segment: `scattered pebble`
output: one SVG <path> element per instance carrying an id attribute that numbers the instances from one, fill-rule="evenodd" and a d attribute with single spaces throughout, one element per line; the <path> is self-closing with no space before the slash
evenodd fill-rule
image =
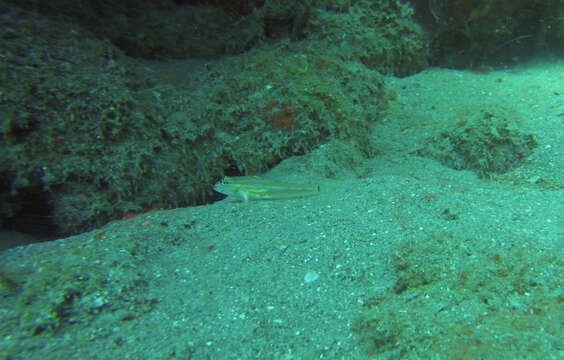
<path id="1" fill-rule="evenodd" d="M 307 283 L 311 283 L 315 281 L 319 278 L 319 274 L 316 272 L 312 271 L 308 271 L 305 275 L 304 277 L 304 281 L 307 285 Z"/>

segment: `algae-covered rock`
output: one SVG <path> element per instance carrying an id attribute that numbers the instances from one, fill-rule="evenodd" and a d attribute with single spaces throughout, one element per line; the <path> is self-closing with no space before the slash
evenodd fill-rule
<path id="1" fill-rule="evenodd" d="M 107 1 L 77 0 L 30 0 L 12 1 L 15 5 L 58 21 L 72 22 L 84 29 L 97 38 L 106 39 L 129 56 L 154 59 L 196 57 L 201 58 L 215 57 L 228 53 L 236 53 L 257 42 L 260 31 L 260 25 L 255 17 L 250 16 L 242 21 L 237 14 L 230 12 L 230 8 L 221 6 L 211 6 L 203 2 L 196 4 L 181 4 L 185 2 L 168 0 L 163 1 L 141 0 Z"/>
<path id="2" fill-rule="evenodd" d="M 402 77 L 414 74 L 422 70 L 428 66 L 429 55 L 428 50 L 428 39 L 414 19 L 414 12 L 411 7 L 396 0 L 383 2 L 359 0 L 353 1 L 317 2 L 320 8 L 312 11 L 310 37 L 318 42 L 315 46 L 323 53 L 349 60 L 361 61 L 367 68 L 376 70 L 385 74 L 391 74 Z"/>
<path id="3" fill-rule="evenodd" d="M 0 179 L 4 185 L 0 194 L 2 205 L 0 214 L 6 228 L 16 229 L 15 220 L 23 218 L 44 219 L 51 228 L 65 234 L 81 232 L 102 225 L 110 220 L 126 217 L 148 210 L 201 204 L 214 199 L 212 185 L 225 174 L 256 174 L 264 171 L 293 155 L 304 154 L 331 140 L 338 140 L 348 144 L 364 156 L 375 153 L 369 141 L 369 124 L 379 118 L 386 98 L 382 76 L 353 58 L 345 59 L 320 52 L 310 41 L 288 42 L 263 46 L 241 55 L 215 62 L 173 61 L 150 62 L 132 59 L 110 43 L 92 38 L 79 25 L 69 32 L 69 23 L 53 21 L 48 17 L 14 7 L 0 18 L 6 32 L 0 39 L 6 61 L 1 63 L 2 79 L 0 103 L 5 115 L 2 120 L 1 139 L 5 151 L 0 154 Z"/>
<path id="4" fill-rule="evenodd" d="M 308 153 L 319 145 L 333 139 L 347 140 L 360 147 L 366 155 L 373 151 L 369 142 L 368 124 L 378 118 L 384 93 L 382 77 L 377 73 L 366 69 L 362 64 L 325 57 L 309 51 L 303 51 L 295 45 L 289 43 L 278 49 L 254 50 L 218 67 L 209 73 L 202 73 L 199 82 L 205 96 L 197 101 L 202 105 L 197 107 L 190 104 L 181 107 L 196 113 L 195 118 L 202 119 L 200 125 L 213 120 L 216 129 L 214 135 L 219 142 L 222 155 L 228 157 L 231 170 L 239 173 L 252 174 L 263 171 L 290 156 Z"/>
<path id="5" fill-rule="evenodd" d="M 457 170 L 464 169 L 474 171 L 479 177 L 489 177 L 495 174 L 503 174 L 520 166 L 524 159 L 532 154 L 537 144 L 533 134 L 525 134 L 509 119 L 496 116 L 488 112 L 477 113 L 475 118 L 467 121 L 462 121 L 452 128 L 441 133 L 430 140 L 428 147 L 423 150 L 419 151 L 420 154 L 438 159 L 442 164 Z"/>

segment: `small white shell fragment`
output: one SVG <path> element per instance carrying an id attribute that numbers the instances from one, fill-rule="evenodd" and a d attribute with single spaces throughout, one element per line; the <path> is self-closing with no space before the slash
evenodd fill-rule
<path id="1" fill-rule="evenodd" d="M 309 271 L 305 274 L 304 279 L 304 281 L 307 285 L 307 283 L 311 283 L 315 281 L 319 278 L 319 274 L 317 272 L 313 271 Z"/>

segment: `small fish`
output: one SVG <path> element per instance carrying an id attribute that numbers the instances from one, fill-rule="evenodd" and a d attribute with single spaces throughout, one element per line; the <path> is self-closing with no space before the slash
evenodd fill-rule
<path id="1" fill-rule="evenodd" d="M 215 184 L 213 188 L 216 192 L 241 199 L 245 202 L 257 199 L 287 199 L 313 195 L 322 191 L 319 184 L 306 184 L 284 183 L 275 182 L 268 179 L 255 176 L 227 177 L 226 175 L 222 180 Z"/>

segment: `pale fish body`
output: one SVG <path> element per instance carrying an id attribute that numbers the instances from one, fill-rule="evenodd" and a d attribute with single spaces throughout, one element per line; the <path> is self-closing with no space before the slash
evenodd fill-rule
<path id="1" fill-rule="evenodd" d="M 225 177 L 214 185 L 213 189 L 217 192 L 248 202 L 249 200 L 268 199 L 287 199 L 313 195 L 321 191 L 319 184 L 302 184 L 275 182 L 271 180 L 255 176 Z"/>

